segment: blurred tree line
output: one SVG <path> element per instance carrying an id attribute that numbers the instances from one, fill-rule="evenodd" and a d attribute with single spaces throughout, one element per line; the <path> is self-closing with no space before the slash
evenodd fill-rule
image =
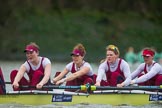
<path id="1" fill-rule="evenodd" d="M 61 15 L 63 14 L 63 10 L 66 9 L 71 9 L 88 11 L 95 10 L 103 12 L 124 12 L 131 11 L 140 13 L 143 16 L 147 18 L 156 22 L 161 23 L 161 13 L 162 9 L 161 4 L 162 6 L 162 1 L 160 0 L 104 0 L 100 1 L 96 0 L 22 0 L 0 0 L 0 6 L 1 10 L 0 13 L 2 17 L 0 18 L 0 22 L 1 26 L 2 26 L 6 25 L 8 20 L 12 17 L 21 17 L 16 15 L 21 15 L 22 17 L 29 14 L 35 13 L 39 13 L 52 11 L 56 11 Z"/>
<path id="2" fill-rule="evenodd" d="M 161 51 L 162 31 L 162 19 L 162 1 L 160 0 L 101 0 L 103 1 L 95 0 L 0 0 L 0 42 L 0 59 L 9 60 L 20 60 L 24 58 L 23 50 L 25 45 L 32 41 L 36 42 L 40 45 L 41 49 L 41 53 L 57 60 L 66 61 L 74 45 L 79 42 L 84 44 L 87 49 L 87 59 L 98 62 L 102 58 L 105 56 L 105 49 L 106 45 L 110 44 L 114 44 L 118 46 L 121 52 L 121 56 L 123 57 L 126 51 L 127 47 L 132 46 L 138 51 L 147 46 L 155 47 L 159 51 Z"/>

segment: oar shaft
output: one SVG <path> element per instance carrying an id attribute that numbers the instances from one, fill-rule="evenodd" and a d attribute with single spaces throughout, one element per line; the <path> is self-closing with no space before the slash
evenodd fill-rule
<path id="1" fill-rule="evenodd" d="M 45 85 L 41 88 L 44 89 L 71 89 L 78 90 L 76 89 L 85 90 L 87 89 L 85 85 L 79 86 L 64 86 L 50 85 Z M 23 85 L 25 86 L 21 86 L 21 88 L 36 88 L 36 86 L 27 86 Z"/>
<path id="2" fill-rule="evenodd" d="M 162 90 L 162 88 L 159 86 L 133 86 L 123 87 L 119 87 L 105 86 L 98 86 L 97 85 L 96 90 Z M 92 87 L 92 86 L 91 85 L 91 87 Z M 91 88 L 91 90 L 92 90 L 92 89 Z M 94 90 L 94 89 L 93 88 L 93 90 Z"/>
<path id="3" fill-rule="evenodd" d="M 108 86 L 96 86 L 92 85 L 86 86 L 88 85 L 74 86 L 64 86 L 50 85 L 45 85 L 41 88 L 46 89 L 68 89 L 79 90 L 77 89 L 82 90 L 87 90 L 91 91 L 100 90 L 162 90 L 162 85 L 158 86 L 132 86 L 122 87 Z M 24 88 L 35 88 L 36 90 L 36 86 L 26 86 L 24 85 L 19 87 Z M 7 84 L 12 84 L 9 82 L 4 82 Z"/>
<path id="4" fill-rule="evenodd" d="M 81 89 L 81 86 L 62 86 L 50 85 L 47 85 L 43 86 L 43 88 L 56 89 Z"/>

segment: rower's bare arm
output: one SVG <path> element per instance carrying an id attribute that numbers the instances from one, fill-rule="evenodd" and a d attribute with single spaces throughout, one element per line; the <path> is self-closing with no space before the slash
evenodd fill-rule
<path id="1" fill-rule="evenodd" d="M 69 77 L 65 78 L 65 81 L 70 81 L 80 77 L 87 74 L 89 72 L 90 68 L 88 67 L 83 67 L 82 69 L 70 75 Z"/>
<path id="2" fill-rule="evenodd" d="M 117 84 L 117 87 L 124 87 L 126 85 L 123 83 L 119 83 L 121 84 Z"/>
<path id="3" fill-rule="evenodd" d="M 65 76 L 68 72 L 69 71 L 65 68 L 58 76 L 53 78 L 53 82 L 54 84 Z"/>
<path id="4" fill-rule="evenodd" d="M 50 77 L 51 73 L 51 64 L 50 63 L 46 65 L 44 71 L 44 76 L 42 80 L 37 84 L 37 88 L 42 88 L 43 85 L 47 83 Z"/>
<path id="5" fill-rule="evenodd" d="M 19 87 L 19 84 L 18 84 L 21 78 L 24 76 L 26 69 L 24 65 L 20 65 L 22 66 L 20 67 L 16 76 L 12 85 L 16 88 Z"/>
<path id="6" fill-rule="evenodd" d="M 56 85 L 62 84 L 62 83 L 73 80 L 84 75 L 88 73 L 90 69 L 88 68 L 90 67 L 83 67 L 82 69 L 74 73 L 67 77 L 60 80 L 56 82 Z"/>

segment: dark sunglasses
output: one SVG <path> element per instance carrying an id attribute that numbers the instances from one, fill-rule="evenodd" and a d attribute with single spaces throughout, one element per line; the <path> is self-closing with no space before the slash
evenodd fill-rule
<path id="1" fill-rule="evenodd" d="M 34 51 L 27 51 L 24 53 L 29 54 L 33 54 Z"/>

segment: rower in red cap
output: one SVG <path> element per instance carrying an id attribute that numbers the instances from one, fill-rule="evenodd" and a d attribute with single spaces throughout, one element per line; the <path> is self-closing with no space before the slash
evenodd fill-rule
<path id="1" fill-rule="evenodd" d="M 137 69 L 134 72 L 133 71 L 131 75 L 132 79 L 131 84 L 145 85 L 157 85 L 157 86 L 162 84 L 162 68 L 158 62 L 157 64 L 154 60 L 154 57 L 155 53 L 153 49 L 149 48 L 145 48 L 142 52 L 143 60 L 144 58 L 144 63 L 140 64 Z"/>
<path id="2" fill-rule="evenodd" d="M 71 86 L 78 86 L 89 83 L 89 84 L 93 84 L 95 83 L 93 79 L 94 76 L 93 71 L 91 66 L 88 62 L 84 61 L 84 56 L 85 58 L 86 51 L 83 45 L 79 43 L 79 44 L 76 45 L 73 50 L 71 54 L 72 60 L 72 62 L 68 63 L 64 69 L 58 76 L 53 78 L 53 83 L 57 85 L 61 84 L 65 82 L 66 82 L 66 85 Z M 65 79 L 64 76 L 66 75 L 68 76 Z M 68 75 L 66 74 L 70 74 Z"/>
<path id="3" fill-rule="evenodd" d="M 19 70 L 13 70 L 10 75 L 11 82 L 14 90 L 24 90 L 23 88 L 21 89 L 20 86 L 23 85 L 27 85 L 34 86 L 38 89 L 40 89 L 44 86 L 43 85 L 50 83 L 50 79 L 51 71 L 51 62 L 48 58 L 39 56 L 39 46 L 35 43 L 31 42 L 31 43 L 27 45 L 24 51 L 26 55 L 27 59 L 27 61 L 20 66 Z M 29 78 L 25 78 L 24 75 L 26 72 Z M 29 87 L 28 89 L 30 89 Z"/>

